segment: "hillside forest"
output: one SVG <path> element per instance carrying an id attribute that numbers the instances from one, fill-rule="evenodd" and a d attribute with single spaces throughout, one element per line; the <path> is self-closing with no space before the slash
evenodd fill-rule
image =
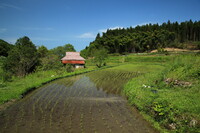
<path id="1" fill-rule="evenodd" d="M 180 22 L 182 23 L 168 21 L 167 23 L 158 24 L 148 24 L 140 26 L 125 28 L 121 28 L 112 30 L 108 28 L 105 34 L 104 32 L 101 36 L 99 32 L 94 41 L 90 43 L 90 45 L 85 47 L 85 49 L 81 51 L 81 55 L 86 58 L 86 57 L 90 57 L 93 56 L 96 50 L 104 48 L 105 49 L 111 54 L 112 53 L 121 53 L 119 54 L 129 53 L 148 52 L 155 49 L 162 51 L 163 48 L 168 47 L 181 48 L 196 49 L 200 49 L 200 21 L 196 21 L 188 20 L 190 21 Z"/>

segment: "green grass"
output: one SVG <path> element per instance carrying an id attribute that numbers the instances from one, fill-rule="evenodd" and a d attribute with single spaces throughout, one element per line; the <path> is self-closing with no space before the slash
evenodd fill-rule
<path id="1" fill-rule="evenodd" d="M 19 99 L 25 94 L 31 90 L 40 86 L 44 83 L 49 82 L 55 79 L 62 77 L 74 75 L 80 73 L 82 73 L 97 69 L 94 62 L 90 59 L 91 60 L 87 60 L 86 69 L 83 69 L 70 73 L 65 72 L 65 70 L 61 71 L 52 70 L 46 71 L 41 71 L 30 74 L 23 78 L 19 77 L 14 77 L 10 79 L 10 82 L 5 82 L 5 83 L 1 81 L 0 84 L 0 104 L 2 104 L 12 99 Z M 128 67 L 124 66 L 117 67 L 116 69 L 123 71 L 133 71 L 133 69 L 140 73 L 144 73 L 144 70 L 147 71 L 154 68 L 155 67 L 153 67 L 148 70 L 148 68 L 144 65 L 140 63 L 137 62 L 137 63 L 133 65 Z M 131 63 L 127 61 L 125 63 L 124 58 L 128 58 L 127 57 L 121 56 L 109 56 L 109 57 L 107 60 L 108 63 L 106 64 L 109 66 L 116 66 L 124 64 Z M 137 56 L 131 56 L 131 58 L 137 58 Z M 144 59 L 144 60 L 149 61 L 151 60 Z M 156 58 L 158 57 L 154 57 L 152 58 Z"/>
<path id="2" fill-rule="evenodd" d="M 41 71 L 30 74 L 23 78 L 19 77 L 14 77 L 11 82 L 1 83 L 0 94 L 0 104 L 7 102 L 12 99 L 19 99 L 24 95 L 30 91 L 43 85 L 43 84 L 59 78 L 76 75 L 79 74 L 84 73 L 95 70 L 97 68 L 92 67 L 91 68 L 81 69 L 79 69 L 73 72 L 69 73 L 65 72 L 64 70 L 62 71 L 51 70 L 47 71 Z"/>
<path id="3" fill-rule="evenodd" d="M 5 59 L 5 57 L 1 56 L 0 57 L 0 75 L 4 74 L 3 73 L 3 68 L 2 70 L 3 62 Z M 0 79 L 1 82 L 2 79 Z M 1 75 L 0 77 L 1 78 Z"/>
<path id="4" fill-rule="evenodd" d="M 125 83 L 127 83 L 130 79 L 135 78 L 136 78 L 140 75 L 145 73 L 157 70 L 158 70 L 163 67 L 161 66 L 155 65 L 151 65 L 145 64 L 147 65 L 133 64 L 123 64 L 125 65 L 116 66 L 111 68 L 105 69 L 101 71 L 97 71 L 90 73 L 86 74 L 89 75 L 91 81 L 92 81 L 96 84 L 97 88 L 102 88 L 105 92 L 113 94 L 122 94 L 123 87 Z"/>
<path id="5" fill-rule="evenodd" d="M 175 54 L 167 56 L 163 55 L 139 54 L 131 54 L 126 56 L 109 56 L 106 60 L 108 66 L 118 66 L 111 69 L 110 68 L 106 69 L 107 72 L 111 71 L 116 73 L 121 72 L 136 72 L 138 76 L 129 81 L 124 87 L 124 93 L 127 97 L 131 105 L 133 105 L 138 108 L 145 118 L 152 122 L 152 123 L 159 131 L 164 132 L 197 132 L 200 128 L 200 89 L 200 56 L 192 54 L 186 54 L 179 56 Z M 56 71 L 54 70 L 42 72 L 37 72 L 29 75 L 24 78 L 14 78 L 12 82 L 6 82 L 5 85 L 1 85 L 0 92 L 0 104 L 4 103 L 12 99 L 18 99 L 32 88 L 36 88 L 40 86 L 44 83 L 49 82 L 55 79 L 63 77 L 69 76 L 94 70 L 96 69 L 95 63 L 91 59 L 87 60 L 86 69 L 81 69 L 71 73 L 66 73 L 62 71 Z M 189 82 L 192 86 L 183 86 L 174 84 L 175 80 L 182 82 Z M 168 84 L 164 83 L 166 79 L 170 79 L 172 81 Z M 175 129 L 170 129 L 170 124 L 175 124 Z M 196 121 L 199 123 L 191 126 L 191 124 L 192 121 Z M 104 76 L 102 72 L 98 76 Z"/>
<path id="6" fill-rule="evenodd" d="M 169 132 L 196 132 L 200 130 L 200 124 L 191 125 L 192 121 L 200 122 L 200 89 L 199 91 L 200 85 L 200 57 L 193 55 L 183 55 L 176 57 L 172 57 L 170 62 L 165 66 L 168 66 L 164 69 L 153 71 L 149 73 L 142 75 L 137 78 L 135 78 L 130 81 L 125 85 L 124 92 L 127 96 L 129 100 L 130 104 L 135 106 L 142 112 L 147 116 L 146 118 L 154 122 L 154 125 L 162 132 L 168 131 Z M 175 84 L 176 80 L 179 82 L 189 82 L 192 86 L 183 86 L 179 84 Z M 171 79 L 173 81 L 168 84 L 164 81 L 167 79 Z M 170 123 L 175 125 L 175 129 L 172 130 L 170 127 Z M 168 130 L 162 130 L 166 128 Z"/>

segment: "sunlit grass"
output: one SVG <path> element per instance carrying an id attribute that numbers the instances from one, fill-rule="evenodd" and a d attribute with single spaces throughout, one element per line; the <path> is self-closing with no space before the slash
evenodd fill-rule
<path id="1" fill-rule="evenodd" d="M 73 72 L 69 73 L 68 73 L 64 71 L 59 72 L 55 70 L 43 71 L 41 71 L 30 74 L 23 78 L 19 77 L 16 77 L 12 79 L 12 82 L 6 82 L 0 89 L 0 104 L 4 103 L 12 99 L 20 99 L 26 93 L 31 90 L 39 87 L 45 83 L 49 82 L 51 81 L 62 77 L 71 76 L 87 72 L 94 70 L 96 68 L 87 68 L 85 69 L 79 69 Z"/>
<path id="2" fill-rule="evenodd" d="M 127 95 L 130 103 L 135 106 L 142 112 L 150 116 L 163 127 L 169 127 L 170 123 L 175 123 L 176 127 L 175 131 L 180 132 L 190 132 L 195 131 L 199 129 L 198 124 L 193 127 L 190 124 L 192 120 L 200 121 L 200 90 L 199 92 L 200 84 L 200 57 L 195 55 L 182 55 L 180 56 L 174 57 L 167 63 L 165 69 L 164 67 L 159 70 L 153 69 L 150 73 L 144 74 L 138 77 L 139 78 L 134 78 L 125 85 L 124 93 Z M 184 86 L 178 85 L 174 83 L 175 81 L 188 82 L 192 86 Z M 172 81 L 169 85 L 164 81 L 167 79 L 171 79 Z M 160 116 L 158 114 L 159 112 Z"/>

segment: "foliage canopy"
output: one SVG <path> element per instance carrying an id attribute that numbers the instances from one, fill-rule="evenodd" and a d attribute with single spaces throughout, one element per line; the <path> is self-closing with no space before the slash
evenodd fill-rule
<path id="1" fill-rule="evenodd" d="M 180 23 L 176 22 L 172 23 L 169 21 L 160 25 L 158 24 L 148 24 L 141 26 L 137 26 L 134 28 L 130 27 L 125 29 L 126 28 L 120 29 L 122 28 L 112 30 L 108 29 L 101 37 L 99 33 L 98 32 L 96 39 L 92 42 L 85 49 L 81 51 L 81 55 L 85 57 L 93 57 L 94 55 L 94 50 L 103 48 L 107 49 L 109 53 L 119 53 L 121 54 L 129 52 L 129 53 L 142 52 L 148 52 L 152 50 L 157 49 L 168 47 L 173 47 L 184 48 L 184 46 L 180 44 L 186 42 L 190 41 L 191 42 L 200 41 L 200 21 L 196 21 L 194 22 L 191 20 L 184 22 Z M 195 46 L 195 48 L 199 49 L 199 46 Z"/>
<path id="2" fill-rule="evenodd" d="M 24 76 L 29 73 L 33 71 L 35 67 L 38 62 L 38 56 L 36 47 L 31 41 L 28 37 L 24 36 L 26 37 L 19 38 L 16 42 L 13 48 L 9 52 L 6 62 L 3 67 L 5 71 L 9 71 L 18 76 Z"/>
<path id="3" fill-rule="evenodd" d="M 12 47 L 12 45 L 5 41 L 0 39 L 0 56 L 4 56 L 7 57 L 8 55 L 8 53 Z"/>
<path id="4" fill-rule="evenodd" d="M 73 52 L 77 51 L 75 50 L 73 45 L 71 44 L 66 44 L 63 46 L 59 46 L 51 50 L 50 50 L 52 54 L 58 55 L 60 59 L 61 58 L 64 57 L 67 51 L 68 52 Z"/>

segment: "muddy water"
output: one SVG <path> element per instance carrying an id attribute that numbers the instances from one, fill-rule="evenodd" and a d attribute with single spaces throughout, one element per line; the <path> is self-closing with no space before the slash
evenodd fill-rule
<path id="1" fill-rule="evenodd" d="M 83 75 L 66 78 L 59 80 L 55 81 L 40 88 L 36 90 L 0 114 L 0 132 L 15 132 L 24 133 L 28 132 L 37 133 L 39 132 L 44 133 L 55 133 L 59 132 L 64 133 L 70 132 L 75 133 L 79 133 L 83 132 L 88 133 L 96 133 L 94 132 L 105 133 L 109 132 L 118 133 L 151 133 L 155 132 L 149 125 L 148 123 L 144 121 L 138 113 L 130 109 L 127 104 L 127 101 L 123 98 L 120 95 L 123 85 L 127 80 L 136 76 L 137 73 L 108 71 L 102 70 L 103 71 L 94 72 Z"/>

